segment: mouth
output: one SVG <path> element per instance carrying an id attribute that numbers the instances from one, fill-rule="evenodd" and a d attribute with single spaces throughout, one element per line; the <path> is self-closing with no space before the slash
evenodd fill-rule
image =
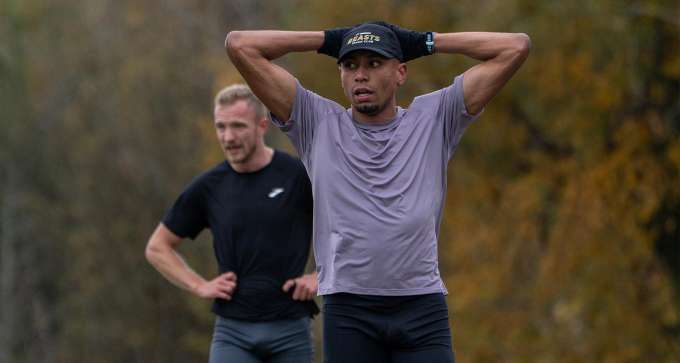
<path id="1" fill-rule="evenodd" d="M 224 147 L 225 151 L 230 152 L 228 153 L 233 153 L 241 149 L 241 146 L 231 145 L 229 145 Z"/>
<path id="2" fill-rule="evenodd" d="M 358 87 L 353 90 L 353 94 L 355 98 L 358 102 L 366 102 L 370 100 L 374 92 L 371 89 L 363 87 Z"/>

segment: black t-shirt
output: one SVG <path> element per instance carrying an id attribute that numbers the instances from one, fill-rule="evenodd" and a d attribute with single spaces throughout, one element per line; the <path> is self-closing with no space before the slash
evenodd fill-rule
<path id="1" fill-rule="evenodd" d="M 282 152 L 275 151 L 271 162 L 260 170 L 250 173 L 237 173 L 226 161 L 219 164 L 196 178 L 178 198 L 163 220 L 163 224 L 179 237 L 194 239 L 205 227 L 212 231 L 214 252 L 218 262 L 220 273 L 232 271 L 237 275 L 237 286 L 231 301 L 215 298 L 212 311 L 222 317 L 254 321 L 266 321 L 284 319 L 293 319 L 315 314 L 319 311 L 314 301 L 300 302 L 292 300 L 291 291 L 287 294 L 281 290 L 285 281 L 303 274 L 309 252 L 312 233 L 312 199 L 311 186 L 305 170 L 300 161 Z"/>

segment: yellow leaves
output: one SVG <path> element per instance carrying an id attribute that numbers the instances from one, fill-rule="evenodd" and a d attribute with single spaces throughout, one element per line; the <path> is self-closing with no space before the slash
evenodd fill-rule
<path id="1" fill-rule="evenodd" d="M 590 50 L 575 52 L 570 52 L 566 60 L 565 69 L 566 73 L 566 77 L 573 86 L 572 90 L 578 91 L 583 89 L 587 89 L 591 83 L 591 78 L 593 70 L 593 62 Z"/>
<path id="2" fill-rule="evenodd" d="M 672 56 L 663 62 L 661 66 L 662 72 L 667 76 L 671 78 L 680 78 L 680 45 L 676 44 L 668 44 L 669 49 L 667 50 Z"/>
<path id="3" fill-rule="evenodd" d="M 596 361 L 627 362 L 639 361 L 657 342 L 647 337 L 654 326 L 644 311 L 655 311 L 672 325 L 677 321 L 677 313 L 673 306 L 671 285 L 667 275 L 641 273 L 647 269 L 657 270 L 652 234 L 644 228 L 663 200 L 678 185 L 653 147 L 655 138 L 648 123 L 626 120 L 616 134 L 609 154 L 594 154 L 590 165 L 579 164 L 570 159 L 551 163 L 546 157 L 540 167 L 511 181 L 494 173 L 474 175 L 474 165 L 464 160 L 456 161 L 444 226 L 443 254 L 453 267 L 445 278 L 452 295 L 449 300 L 458 317 L 458 329 L 474 329 L 476 337 L 496 337 L 498 326 L 515 327 L 503 335 L 508 345 L 538 344 L 546 349 L 546 357 L 555 357 L 556 346 L 568 346 L 574 349 L 559 353 L 560 362 L 577 362 L 590 357 Z M 469 355 L 483 361 L 498 359 L 494 349 L 463 337 L 462 342 Z M 532 337 L 529 326 L 536 324 L 555 335 L 548 338 Z M 675 166 L 680 158 L 680 147 L 673 145 L 666 153 Z M 531 310 L 524 314 L 516 312 L 523 306 Z M 647 292 L 646 299 L 640 300 L 641 290 Z M 528 351 L 517 348 L 519 357 Z M 621 332 L 613 337 L 606 334 L 612 331 Z M 534 352 L 531 359 L 538 359 L 539 353 Z M 493 312 L 502 312 L 502 318 Z"/>
<path id="4" fill-rule="evenodd" d="M 668 160 L 672 162 L 675 168 L 676 174 L 680 169 L 680 140 L 676 139 L 669 147 L 667 151 L 667 154 Z"/>
<path id="5" fill-rule="evenodd" d="M 556 50 L 552 50 L 540 59 L 530 58 L 528 61 L 530 66 L 536 70 L 533 74 L 535 81 L 535 86 L 541 89 L 540 97 L 544 98 L 556 100 L 562 97 L 566 97 L 568 93 L 568 79 L 565 75 L 564 70 L 569 60 L 561 51 Z"/>
<path id="6" fill-rule="evenodd" d="M 620 210 L 630 209 L 635 211 L 637 223 L 647 223 L 662 201 L 663 196 L 672 188 L 670 176 L 652 149 L 653 138 L 649 127 L 640 122 L 625 122 L 615 137 L 618 147 L 594 173 L 594 181 L 603 187 L 603 194 L 606 195 L 611 207 Z"/>

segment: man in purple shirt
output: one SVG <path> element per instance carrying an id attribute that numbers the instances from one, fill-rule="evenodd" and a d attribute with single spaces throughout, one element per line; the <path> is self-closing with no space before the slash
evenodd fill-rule
<path id="1" fill-rule="evenodd" d="M 324 296 L 324 349 L 328 362 L 454 362 L 445 296 L 447 292 L 438 270 L 437 242 L 446 189 L 447 166 L 465 129 L 522 64 L 529 52 L 530 40 L 525 34 L 491 33 L 446 33 L 414 32 L 381 21 L 353 27 L 314 32 L 267 31 L 234 31 L 229 33 L 225 44 L 230 58 L 254 92 L 271 111 L 273 123 L 286 132 L 298 151 L 312 182 L 314 201 L 314 250 L 319 281 L 318 292 Z M 482 61 L 455 78 L 450 86 L 415 98 L 407 110 L 396 105 L 396 91 L 407 80 L 407 60 L 437 53 L 461 54 Z M 289 52 L 316 51 L 338 59 L 342 87 L 351 105 L 349 109 L 305 89 L 292 75 L 271 61 Z"/>

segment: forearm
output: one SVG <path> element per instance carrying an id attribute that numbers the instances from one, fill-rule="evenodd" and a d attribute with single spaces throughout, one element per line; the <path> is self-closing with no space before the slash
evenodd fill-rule
<path id="1" fill-rule="evenodd" d="M 291 52 L 299 52 L 317 50 L 324 41 L 324 32 L 258 31 L 233 31 L 228 34 L 225 44 L 229 58 L 255 94 L 278 119 L 287 120 L 291 111 L 296 91 L 296 82 L 294 77 L 281 67 L 273 63 L 272 60 Z"/>
<path id="2" fill-rule="evenodd" d="M 485 61 L 496 58 L 503 55 L 508 55 L 525 54 L 530 45 L 529 37 L 525 34 L 521 33 L 468 32 L 459 32 L 457 33 L 436 33 L 434 39 L 436 52 L 440 53 L 461 54 L 478 60 Z"/>
<path id="3" fill-rule="evenodd" d="M 198 286 L 207 282 L 205 279 L 190 268 L 181 256 L 172 247 L 158 246 L 148 246 L 145 254 L 148 261 L 151 265 L 169 281 L 175 285 L 183 289 L 195 294 Z"/>
<path id="4" fill-rule="evenodd" d="M 443 53 L 461 54 L 482 61 L 466 71 L 463 86 L 464 99 L 467 112 L 471 114 L 478 114 L 485 106 L 501 89 L 515 73 L 528 56 L 531 45 L 529 37 L 521 33 L 463 32 L 436 34 L 434 39 L 436 52 Z"/>
<path id="5" fill-rule="evenodd" d="M 291 52 L 296 52 L 315 51 L 320 48 L 324 40 L 324 33 L 321 31 L 289 31 L 267 30 L 256 30 L 254 31 L 233 31 L 228 34 L 225 45 L 232 60 L 236 57 L 261 57 L 271 61 Z"/>

